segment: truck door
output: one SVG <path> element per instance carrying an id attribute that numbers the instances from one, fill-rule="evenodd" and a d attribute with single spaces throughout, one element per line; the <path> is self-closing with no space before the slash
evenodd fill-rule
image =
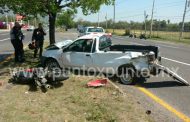
<path id="1" fill-rule="evenodd" d="M 68 47 L 67 48 L 65 52 L 64 52 L 62 56 L 63 60 L 63 64 L 67 67 L 77 68 L 82 69 L 87 69 L 92 64 L 91 51 L 93 40 L 91 39 L 81 39 L 76 41 Z"/>

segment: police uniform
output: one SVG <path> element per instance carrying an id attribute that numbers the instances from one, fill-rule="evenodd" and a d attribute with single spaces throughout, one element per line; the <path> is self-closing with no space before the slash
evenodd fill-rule
<path id="1" fill-rule="evenodd" d="M 15 52 L 15 62 L 23 62 L 24 60 L 24 55 L 23 44 L 22 40 L 24 39 L 24 36 L 21 30 L 21 27 L 18 27 L 14 26 L 11 30 L 10 35 L 11 38 L 11 42 L 14 48 Z"/>
<path id="2" fill-rule="evenodd" d="M 35 40 L 35 44 L 34 57 L 35 58 L 37 54 L 38 50 L 39 49 L 40 49 L 39 56 L 40 58 L 42 55 L 43 47 L 44 39 L 44 35 L 46 35 L 46 34 L 43 29 L 38 28 L 36 29 L 35 29 L 33 33 L 32 40 Z"/>

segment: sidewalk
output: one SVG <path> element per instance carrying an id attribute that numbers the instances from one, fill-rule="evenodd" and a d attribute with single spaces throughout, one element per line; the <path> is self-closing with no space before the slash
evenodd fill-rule
<path id="1" fill-rule="evenodd" d="M 0 33 L 5 32 L 9 32 L 11 30 L 5 29 L 0 29 Z"/>

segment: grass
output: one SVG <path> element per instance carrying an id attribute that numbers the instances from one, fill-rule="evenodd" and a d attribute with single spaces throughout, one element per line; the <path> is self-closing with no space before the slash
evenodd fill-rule
<path id="1" fill-rule="evenodd" d="M 125 35 L 125 30 L 123 29 L 115 29 L 114 32 L 115 33 L 113 33 L 113 29 L 107 29 L 106 32 L 110 33 L 114 34 L 115 35 L 121 36 Z"/>
<path id="2" fill-rule="evenodd" d="M 125 96 L 122 94 L 109 83 L 105 87 L 97 88 L 87 88 L 86 83 L 99 77 L 90 77 L 71 75 L 69 79 L 63 81 L 58 85 L 44 93 L 38 88 L 35 87 L 32 83 L 24 84 L 12 84 L 8 83 L 9 78 L 10 79 L 8 67 L 35 67 L 39 65 L 39 60 L 32 59 L 33 53 L 31 50 L 26 50 L 25 53 L 26 58 L 26 62 L 22 64 L 14 63 L 12 58 L 0 65 L 1 71 L 0 81 L 3 81 L 3 85 L 0 86 L 0 121 L 15 122 L 25 121 L 34 122 L 38 121 L 45 122 L 79 122 L 87 121 L 94 122 L 107 122 L 126 121 L 133 122 L 140 121 L 138 122 L 148 121 L 152 121 L 151 117 L 145 114 L 145 112 L 142 108 L 133 98 L 131 94 L 127 93 Z"/>
<path id="3" fill-rule="evenodd" d="M 152 35 L 152 39 L 161 41 L 165 41 L 177 43 L 181 43 L 190 44 L 190 32 L 184 32 L 183 34 L 183 38 L 182 38 L 180 42 L 179 40 L 179 32 L 173 32 L 157 31 L 153 31 Z M 125 34 L 125 30 L 123 29 L 115 29 L 115 32 L 113 34 L 120 36 L 124 36 Z M 131 33 L 136 33 L 138 37 L 141 33 L 144 33 L 144 31 L 140 30 L 132 30 Z M 113 30 L 112 29 L 108 29 L 107 32 L 113 32 Z M 149 34 L 149 31 L 147 31 L 147 34 Z"/>

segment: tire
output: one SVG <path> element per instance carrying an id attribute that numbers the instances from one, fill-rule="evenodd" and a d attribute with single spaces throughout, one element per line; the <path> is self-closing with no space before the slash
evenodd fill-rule
<path id="1" fill-rule="evenodd" d="M 47 61 L 45 63 L 45 68 L 46 68 L 51 71 L 55 68 L 60 68 L 61 69 L 58 63 L 55 59 L 47 59 Z"/>
<path id="2" fill-rule="evenodd" d="M 46 69 L 51 72 L 51 73 L 48 78 L 49 80 L 54 81 L 62 81 L 68 79 L 69 77 L 66 71 L 62 72 L 64 71 L 62 69 L 58 63 L 55 59 L 50 59 L 46 61 L 45 65 L 45 69 Z M 60 75 L 58 74 L 62 73 L 61 76 L 54 78 L 53 79 L 53 75 Z M 64 72 L 64 76 L 63 74 Z M 55 70 L 56 69 L 58 70 Z"/>
<path id="3" fill-rule="evenodd" d="M 119 78 L 118 76 L 120 83 L 121 83 L 125 85 L 134 85 L 136 83 L 135 80 L 136 76 L 135 78 L 135 71 L 133 67 L 132 66 L 129 66 L 125 67 L 121 67 L 119 70 Z"/>
<path id="4" fill-rule="evenodd" d="M 134 79 L 134 83 L 137 84 L 142 84 L 146 82 L 148 80 L 146 78 L 142 77 L 135 77 Z"/>

